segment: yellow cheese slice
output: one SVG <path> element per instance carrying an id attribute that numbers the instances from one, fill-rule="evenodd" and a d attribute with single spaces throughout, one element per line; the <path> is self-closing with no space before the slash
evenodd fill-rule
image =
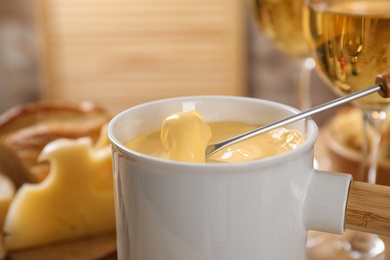
<path id="1" fill-rule="evenodd" d="M 0 228 L 2 228 L 8 209 L 15 192 L 15 188 L 12 182 L 9 178 L 4 175 L 0 174 Z M 3 235 L 4 234 L 0 233 L 0 259 L 4 258 L 6 253 L 5 250 L 3 243 Z"/>
<path id="2" fill-rule="evenodd" d="M 15 250 L 50 244 L 58 242 L 115 231 L 114 205 L 111 157 L 110 146 L 98 150 L 94 149 L 90 138 L 81 138 L 76 140 L 64 139 L 58 139 L 48 144 L 41 153 L 40 160 L 49 160 L 51 167 L 50 173 L 45 180 L 37 184 L 23 184 L 17 192 L 10 206 L 4 225 L 4 242 L 6 250 Z"/>
<path id="3" fill-rule="evenodd" d="M 13 197 L 15 192 L 15 188 L 11 180 L 11 179 L 4 175 L 0 174 L 0 227 L 2 227 L 5 219 L 6 213 Z"/>

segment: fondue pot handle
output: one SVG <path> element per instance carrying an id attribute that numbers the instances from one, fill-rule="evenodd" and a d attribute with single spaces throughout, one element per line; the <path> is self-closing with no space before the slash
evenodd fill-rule
<path id="1" fill-rule="evenodd" d="M 349 191 L 346 209 L 345 222 L 345 228 L 360 231 L 381 235 L 390 236 L 390 187 L 386 186 L 378 185 L 355 181 L 351 181 Z"/>

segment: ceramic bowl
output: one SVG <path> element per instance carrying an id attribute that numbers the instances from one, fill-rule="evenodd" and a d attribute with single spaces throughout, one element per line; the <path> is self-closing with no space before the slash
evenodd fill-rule
<path id="1" fill-rule="evenodd" d="M 319 137 L 316 146 L 316 158 L 318 162 L 318 168 L 326 170 L 348 173 L 352 175 L 354 180 L 361 181 L 368 181 L 367 172 L 367 168 L 366 166 L 363 172 L 361 169 L 361 163 L 363 160 L 362 155 L 359 149 L 348 146 L 340 142 L 336 136 L 338 135 L 337 131 L 340 131 L 344 128 L 335 128 L 334 125 L 336 118 L 342 114 L 348 113 L 349 111 L 342 110 L 332 118 L 321 128 Z M 382 159 L 382 160 L 378 162 L 377 175 L 377 179 L 376 183 L 390 186 L 390 160 L 387 161 Z M 350 127 L 358 132 L 358 124 L 362 122 L 348 122 L 351 123 Z"/>

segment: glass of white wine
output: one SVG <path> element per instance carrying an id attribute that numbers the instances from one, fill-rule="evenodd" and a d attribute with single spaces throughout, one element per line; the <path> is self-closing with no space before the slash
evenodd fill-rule
<path id="1" fill-rule="evenodd" d="M 306 0 L 306 6 L 304 18 L 307 38 L 320 75 L 336 93 L 341 96 L 375 85 L 375 80 L 378 75 L 390 70 L 390 0 Z M 381 131 L 382 123 L 390 106 L 390 99 L 385 99 L 376 93 L 355 101 L 355 105 L 363 111 L 364 132 L 362 158 L 362 171 L 367 167 L 368 182 L 375 183 L 379 147 L 381 140 Z M 343 244 L 346 259 L 373 259 L 384 252 L 384 243 L 378 236 L 366 233 L 356 232 L 349 241 Z M 371 130 L 372 135 L 368 135 Z"/>
<path id="2" fill-rule="evenodd" d="M 309 90 L 311 72 L 315 65 L 314 61 L 309 55 L 309 48 L 303 30 L 303 11 L 305 4 L 305 0 L 249 0 L 249 6 L 251 10 L 257 26 L 268 40 L 280 51 L 295 59 L 300 70 L 297 84 L 297 105 L 301 110 L 305 110 L 311 107 L 310 98 L 310 88 Z"/>

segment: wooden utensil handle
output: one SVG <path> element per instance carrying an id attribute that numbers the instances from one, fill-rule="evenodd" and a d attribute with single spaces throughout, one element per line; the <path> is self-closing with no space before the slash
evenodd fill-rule
<path id="1" fill-rule="evenodd" d="M 345 224 L 345 228 L 381 235 L 390 236 L 390 187 L 386 186 L 371 184 L 362 182 L 352 181 L 350 186 L 346 210 Z"/>

